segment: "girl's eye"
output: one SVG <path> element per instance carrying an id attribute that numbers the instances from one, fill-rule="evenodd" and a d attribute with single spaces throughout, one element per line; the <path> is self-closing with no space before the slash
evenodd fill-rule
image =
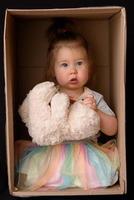
<path id="1" fill-rule="evenodd" d="M 78 61 L 77 64 L 77 66 L 79 66 L 83 65 L 83 61 Z"/>
<path id="2" fill-rule="evenodd" d="M 69 65 L 66 63 L 62 63 L 61 66 L 63 67 L 67 67 Z"/>

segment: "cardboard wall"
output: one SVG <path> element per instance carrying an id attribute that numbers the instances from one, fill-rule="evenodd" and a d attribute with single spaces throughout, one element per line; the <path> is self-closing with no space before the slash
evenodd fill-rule
<path id="1" fill-rule="evenodd" d="M 4 36 L 4 54 L 5 76 L 6 108 L 7 150 L 8 168 L 9 188 L 11 193 L 18 196 L 33 195 L 38 195 L 38 192 L 25 194 L 25 193 L 17 191 L 17 194 L 14 187 L 14 139 L 24 138 L 28 136 L 26 128 L 24 128 L 24 124 L 20 121 L 17 111 L 19 106 L 29 91 L 34 85 L 42 81 L 45 73 L 45 61 L 46 51 L 48 44 L 45 36 L 45 32 L 50 23 L 52 17 L 61 16 L 73 17 L 78 24 L 79 30 L 87 39 L 93 48 L 96 67 L 96 73 L 93 82 L 92 88 L 103 94 L 108 103 L 118 116 L 118 136 L 117 140 L 121 165 L 120 170 L 119 184 L 112 188 L 106 189 L 99 189 L 88 191 L 83 191 L 78 189 L 69 191 L 57 192 L 55 191 L 53 194 L 69 195 L 70 194 L 116 194 L 125 192 L 126 182 L 126 169 L 125 146 L 125 64 L 126 42 L 126 35 L 125 12 L 124 8 L 116 7 L 106 7 L 104 8 L 70 9 L 32 10 L 8 10 L 6 14 Z M 41 195 L 51 195 L 52 193 L 47 192 Z"/>

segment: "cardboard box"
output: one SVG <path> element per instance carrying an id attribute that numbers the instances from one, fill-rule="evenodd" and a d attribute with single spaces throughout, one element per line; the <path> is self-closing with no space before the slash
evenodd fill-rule
<path id="1" fill-rule="evenodd" d="M 126 21 L 125 8 L 121 7 L 91 7 L 87 8 L 55 9 L 16 10 L 12 9 L 6 9 L 5 19 L 4 36 L 4 56 L 5 78 L 6 108 L 6 128 L 7 150 L 8 180 L 10 194 L 16 196 L 26 196 L 59 195 L 93 195 L 116 194 L 121 194 L 126 193 L 126 161 L 125 154 L 126 156 L 125 143 L 125 83 L 126 37 Z M 119 182 L 114 186 L 107 188 L 100 188 L 87 190 L 77 189 L 79 188 L 57 191 L 33 192 L 16 190 L 14 183 L 14 140 L 24 137 L 23 132 L 25 132 L 23 123 L 23 126 L 18 119 L 17 114 L 18 105 L 22 102 L 28 91 L 36 84 L 43 80 L 43 75 L 45 72 L 45 60 L 47 44 L 47 40 L 45 37 L 45 31 L 50 23 L 50 19 L 54 17 L 63 17 L 61 16 L 74 18 L 78 23 L 79 31 L 82 32 L 94 48 L 94 52 L 96 65 L 96 76 L 93 83 L 93 88 L 104 95 L 105 99 L 118 116 L 118 135 L 117 140 L 120 159 L 120 163 Z"/>

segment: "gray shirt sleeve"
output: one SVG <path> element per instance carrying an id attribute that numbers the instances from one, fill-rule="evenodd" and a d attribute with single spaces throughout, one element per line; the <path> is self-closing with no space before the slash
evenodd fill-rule
<path id="1" fill-rule="evenodd" d="M 99 93 L 94 91 L 92 91 L 93 93 L 93 95 L 96 101 L 97 107 L 97 108 L 103 112 L 112 116 L 116 116 L 115 115 L 114 113 L 105 101 L 103 97 L 104 96 Z"/>

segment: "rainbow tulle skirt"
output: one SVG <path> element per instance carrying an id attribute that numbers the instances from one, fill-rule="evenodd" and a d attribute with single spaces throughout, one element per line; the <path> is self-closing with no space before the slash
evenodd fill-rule
<path id="1" fill-rule="evenodd" d="M 114 140 L 112 140 L 103 145 L 99 145 L 93 142 L 73 142 L 60 144 L 52 146 L 45 146 L 27 145 L 17 162 L 16 173 L 16 187 L 21 190 L 27 190 L 34 191 L 52 189 L 64 189 L 68 188 L 77 187 L 85 189 L 110 186 L 116 183 L 118 179 L 119 160 L 118 153 Z"/>

